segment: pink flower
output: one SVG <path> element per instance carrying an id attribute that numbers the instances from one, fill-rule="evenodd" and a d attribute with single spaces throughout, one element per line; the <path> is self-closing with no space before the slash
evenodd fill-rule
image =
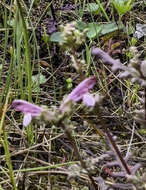
<path id="1" fill-rule="evenodd" d="M 15 110 L 23 112 L 24 116 L 23 121 L 23 126 L 27 126 L 29 123 L 30 125 L 30 123 L 32 119 L 32 117 L 36 117 L 40 115 L 43 110 L 42 108 L 34 104 L 32 104 L 26 101 L 22 100 L 14 100 L 12 103 L 11 107 L 17 109 Z"/>
<path id="2" fill-rule="evenodd" d="M 64 106 L 70 101 L 77 102 L 81 100 L 83 100 L 84 103 L 89 106 L 94 106 L 95 104 L 95 100 L 93 96 L 89 93 L 89 90 L 93 88 L 96 82 L 96 77 L 92 76 L 93 77 L 90 77 L 84 80 L 69 94 L 62 105 L 60 106 L 60 110 L 62 111 L 64 110 Z"/>

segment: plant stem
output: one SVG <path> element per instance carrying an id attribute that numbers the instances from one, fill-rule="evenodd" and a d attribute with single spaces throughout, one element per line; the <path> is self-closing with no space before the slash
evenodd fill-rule
<path id="1" fill-rule="evenodd" d="M 6 98 L 6 101 L 4 106 L 3 113 L 1 118 L 0 127 L 0 141 L 4 148 L 6 161 L 8 168 L 11 181 L 11 182 L 13 189 L 13 190 L 17 190 L 16 183 L 15 181 L 13 169 L 10 155 L 9 147 L 7 138 L 7 134 L 5 130 L 4 125 L 5 117 L 8 105 L 8 102 L 10 93 L 9 90 Z M 2 135 L 2 131 L 3 133 L 3 138 Z"/>
<path id="2" fill-rule="evenodd" d="M 102 11 L 108 22 L 110 22 L 110 20 L 107 14 L 106 13 L 106 12 L 103 7 L 101 3 L 100 4 L 100 0 L 96 0 L 96 2 L 99 6 Z"/>
<path id="3" fill-rule="evenodd" d="M 79 76 L 81 81 L 84 80 L 85 77 L 82 71 L 82 65 L 80 61 L 78 59 L 76 53 L 76 51 L 73 47 L 70 52 L 74 59 L 75 63 L 73 63 L 75 68 L 79 74 L 81 76 Z"/>
<path id="4" fill-rule="evenodd" d="M 118 158 L 121 163 L 121 164 L 125 170 L 128 175 L 131 175 L 131 173 L 127 165 L 127 164 L 123 158 L 120 152 L 118 147 L 115 142 L 113 138 L 105 124 L 102 118 L 100 112 L 99 114 L 99 109 L 98 112 L 98 117 L 100 120 L 101 125 L 104 131 L 107 136 L 108 139 L 112 146 L 113 150 L 114 150 L 116 155 L 117 155 Z"/>
<path id="5" fill-rule="evenodd" d="M 131 176 L 131 173 L 127 165 L 127 164 L 123 158 L 118 148 L 118 147 L 115 142 L 113 138 L 108 130 L 104 125 L 103 127 L 105 132 L 112 146 L 120 161 L 123 167 L 129 176 L 130 174 Z"/>
<path id="6" fill-rule="evenodd" d="M 11 182 L 13 189 L 13 190 L 17 190 L 16 183 L 14 176 L 14 175 L 11 159 L 10 154 L 9 147 L 7 139 L 7 134 L 5 130 L 5 127 L 3 130 L 4 137 L 4 141 L 2 138 L 1 140 L 1 144 L 2 142 L 5 152 L 5 156 L 7 165 L 9 170 L 9 174 L 10 176 Z"/>
<path id="7" fill-rule="evenodd" d="M 61 120 L 58 125 L 61 126 L 61 127 L 64 131 L 66 135 L 70 141 L 73 148 L 76 156 L 79 161 L 80 161 L 82 168 L 86 170 L 89 178 L 91 180 L 94 190 L 97 190 L 98 188 L 98 186 L 95 182 L 93 178 L 91 173 L 90 172 L 87 168 L 85 163 L 82 159 L 80 155 L 79 151 L 73 138 L 70 131 L 69 130 L 64 124 Z"/>
<path id="8" fill-rule="evenodd" d="M 3 70 L 6 60 L 7 51 L 8 45 L 8 40 L 9 32 L 7 24 L 8 24 L 8 20 L 11 20 L 12 16 L 12 11 L 11 11 L 8 14 L 7 9 L 5 5 L 6 5 L 6 0 L 2 1 L 0 1 L 0 4 L 4 5 L 4 27 L 6 30 L 5 29 L 4 45 L 3 59 L 2 64 L 2 68 L 0 70 L 0 81 L 2 80 L 2 76 Z M 4 105 L 5 101 L 5 97 L 7 96 L 8 90 L 11 83 L 12 82 L 8 82 L 9 79 L 8 78 L 11 78 L 11 69 L 13 68 L 12 66 L 13 62 L 12 64 L 12 58 L 11 60 L 9 70 L 10 74 L 7 75 L 9 76 L 6 81 L 7 81 L 5 85 L 3 86 L 5 86 L 1 93 L 0 100 L 0 104 Z M 10 10 L 13 10 L 12 9 L 12 1 L 10 1 L 11 5 L 10 3 Z"/>
<path id="9" fill-rule="evenodd" d="M 32 95 L 31 82 L 32 81 L 31 76 L 32 72 L 31 74 L 31 65 L 30 52 L 29 41 L 28 36 L 27 29 L 23 14 L 22 8 L 20 3 L 19 0 L 16 0 L 20 15 L 22 23 L 22 29 L 24 38 L 25 46 L 25 53 L 26 65 L 27 81 L 28 95 L 28 99 L 31 103 L 32 99 Z"/>

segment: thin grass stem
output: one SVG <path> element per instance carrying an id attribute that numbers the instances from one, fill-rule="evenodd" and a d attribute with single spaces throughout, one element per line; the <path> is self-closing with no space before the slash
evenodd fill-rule
<path id="1" fill-rule="evenodd" d="M 20 3 L 19 0 L 16 0 L 17 4 L 21 19 L 22 23 L 22 28 L 24 39 L 25 49 L 25 53 L 26 67 L 27 81 L 28 95 L 28 99 L 31 103 L 32 99 L 32 90 L 31 86 L 32 82 L 30 81 L 32 81 L 31 74 L 32 76 L 31 68 L 31 64 L 30 51 L 29 42 L 27 29 L 23 14 L 22 8 Z"/>
<path id="2" fill-rule="evenodd" d="M 110 22 L 110 20 L 108 16 L 103 7 L 102 3 L 100 3 L 100 0 L 96 0 L 96 1 L 103 13 L 108 22 Z"/>
<path id="3" fill-rule="evenodd" d="M 14 176 L 12 164 L 10 156 L 9 146 L 7 138 L 7 133 L 4 126 L 5 117 L 8 105 L 8 103 L 10 92 L 8 92 L 6 99 L 6 101 L 4 107 L 2 116 L 0 124 L 0 141 L 4 148 L 6 161 L 8 168 L 11 181 L 12 186 L 13 188 L 13 190 L 17 190 L 16 183 Z M 2 134 L 3 132 L 3 136 L 2 138 Z"/>

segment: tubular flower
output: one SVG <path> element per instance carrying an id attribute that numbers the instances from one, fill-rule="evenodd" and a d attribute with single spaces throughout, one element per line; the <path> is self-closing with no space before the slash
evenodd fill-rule
<path id="1" fill-rule="evenodd" d="M 32 117 L 36 117 L 40 115 L 43 110 L 42 108 L 34 104 L 32 104 L 26 101 L 22 100 L 14 100 L 12 103 L 11 107 L 17 110 L 18 111 L 19 111 L 23 112 L 24 116 L 23 121 L 23 126 L 25 126 L 29 125 L 32 119 Z"/>
<path id="2" fill-rule="evenodd" d="M 66 108 L 63 106 L 67 105 L 67 103 L 71 101 L 76 102 L 81 101 L 79 100 L 83 100 L 84 103 L 88 106 L 94 106 L 95 104 L 95 100 L 93 96 L 89 93 L 89 90 L 93 88 L 96 82 L 96 77 L 92 76 L 94 77 L 90 77 L 84 80 L 69 94 L 62 105 L 60 106 L 60 110 L 64 112 L 64 108 Z"/>

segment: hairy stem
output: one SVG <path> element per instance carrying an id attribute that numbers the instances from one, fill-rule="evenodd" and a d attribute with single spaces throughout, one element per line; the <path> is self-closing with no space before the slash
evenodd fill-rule
<path id="1" fill-rule="evenodd" d="M 106 126 L 104 121 L 101 115 L 102 111 L 100 113 L 100 108 L 98 107 L 97 115 L 100 120 L 101 125 L 111 145 L 113 149 L 121 164 L 124 170 L 125 170 L 128 175 L 131 175 L 131 173 L 127 165 L 127 164 L 123 158 L 120 151 L 119 150 L 119 149 L 114 140 L 107 127 Z"/>
<path id="2" fill-rule="evenodd" d="M 113 148 L 121 163 L 123 167 L 128 175 L 131 175 L 131 173 L 127 165 L 127 164 L 123 158 L 114 140 L 106 126 L 103 126 L 105 132 L 108 138 L 108 139 L 110 142 Z"/>
<path id="3" fill-rule="evenodd" d="M 59 126 L 61 126 L 61 127 L 64 131 L 66 135 L 70 141 L 73 148 L 76 156 L 79 161 L 80 161 L 82 168 L 86 170 L 89 178 L 90 179 L 93 186 L 94 190 L 97 190 L 98 188 L 98 186 L 95 182 L 93 178 L 91 173 L 90 172 L 87 168 L 85 163 L 82 159 L 80 155 L 79 151 L 73 138 L 70 131 L 69 130 L 64 124 L 62 121 L 60 123 L 59 121 Z"/>

